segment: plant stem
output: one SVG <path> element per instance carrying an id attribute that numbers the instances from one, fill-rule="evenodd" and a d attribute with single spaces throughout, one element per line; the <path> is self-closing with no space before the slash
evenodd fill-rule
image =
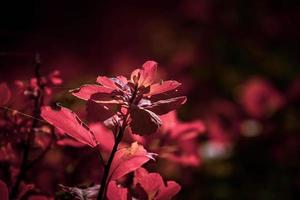
<path id="1" fill-rule="evenodd" d="M 20 171 L 16 179 L 16 181 L 12 188 L 10 195 L 10 199 L 12 200 L 16 199 L 17 195 L 18 194 L 20 185 L 26 174 L 29 168 L 27 167 L 29 159 L 29 154 L 32 141 L 33 143 L 34 137 L 34 131 L 37 126 L 39 121 L 38 119 L 40 115 L 40 109 L 42 105 L 43 101 L 43 91 L 44 87 L 41 83 L 40 78 L 41 80 L 40 69 L 40 65 L 39 58 L 36 57 L 35 73 L 35 77 L 37 80 L 38 89 L 37 94 L 34 99 L 34 103 L 33 120 L 30 131 L 27 136 L 24 146 L 24 151 L 21 164 Z"/>
<path id="2" fill-rule="evenodd" d="M 44 158 L 45 156 L 49 151 L 50 150 L 53 143 L 55 139 L 54 129 L 53 131 L 52 129 L 51 134 L 51 138 L 48 144 L 44 150 L 33 160 L 29 163 L 28 163 L 26 167 L 28 168 L 26 169 L 29 169 L 34 165 Z"/>
<path id="3" fill-rule="evenodd" d="M 122 139 L 124 134 L 124 129 L 125 128 L 121 127 L 115 141 L 115 143 L 113 147 L 112 151 L 106 165 L 105 164 L 103 179 L 102 177 L 100 188 L 98 195 L 97 200 L 101 200 L 105 199 L 104 192 L 105 194 L 106 185 L 109 174 L 110 169 L 113 159 L 118 148 L 118 146 Z"/>
<path id="4" fill-rule="evenodd" d="M 105 199 L 106 187 L 107 181 L 109 177 L 109 173 L 112 162 L 116 152 L 117 152 L 118 146 L 122 139 L 126 128 L 128 124 L 127 125 L 129 115 L 129 111 L 127 111 L 127 113 L 124 117 L 122 125 L 120 126 L 119 133 L 117 134 L 113 148 L 109 158 L 106 164 L 104 169 L 104 173 L 101 181 L 100 188 L 97 198 L 97 200 L 103 200 Z M 134 88 L 132 95 L 132 96 L 129 101 L 129 106 L 133 103 L 137 95 L 138 90 L 138 86 L 136 85 Z"/>

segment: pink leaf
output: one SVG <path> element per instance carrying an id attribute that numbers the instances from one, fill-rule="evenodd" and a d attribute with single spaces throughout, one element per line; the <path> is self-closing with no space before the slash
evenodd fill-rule
<path id="1" fill-rule="evenodd" d="M 114 90 L 113 92 L 109 93 L 96 93 L 90 96 L 90 99 L 95 102 L 102 105 L 107 107 L 109 109 L 114 110 L 112 109 L 117 109 L 116 106 L 124 103 L 122 97 L 122 92 L 120 91 Z"/>
<path id="2" fill-rule="evenodd" d="M 89 125 L 90 129 L 92 130 L 95 135 L 96 139 L 98 142 L 101 150 L 107 153 L 110 153 L 113 147 L 115 139 L 114 140 L 114 136 L 111 130 L 107 129 L 103 124 L 99 123 L 93 123 Z"/>
<path id="3" fill-rule="evenodd" d="M 167 81 L 165 81 L 161 83 L 157 83 L 150 86 L 150 91 L 147 95 L 146 93 L 145 96 L 151 96 L 167 92 L 174 90 L 182 84 L 176 81 L 170 80 Z"/>
<path id="4" fill-rule="evenodd" d="M 85 100 L 89 100 L 93 94 L 101 93 L 105 94 L 109 94 L 114 91 L 113 90 L 113 89 L 98 85 L 94 84 L 88 84 L 81 86 L 82 87 L 76 89 L 70 90 L 71 93 L 78 98 Z"/>
<path id="5" fill-rule="evenodd" d="M 132 72 L 131 77 L 131 81 L 136 84 L 140 87 L 142 86 L 147 87 L 151 85 L 155 80 L 157 69 L 157 63 L 154 61 L 148 61 L 143 64 L 142 69 L 137 69 Z"/>
<path id="6" fill-rule="evenodd" d="M 116 153 L 113 161 L 111 167 L 109 174 L 110 180 L 116 180 L 129 173 L 139 168 L 140 167 L 150 159 L 153 159 L 153 154 L 146 151 L 143 146 L 139 145 L 136 141 L 135 143 L 132 143 L 130 147 L 126 148 L 119 149 Z"/>
<path id="7" fill-rule="evenodd" d="M 128 190 L 127 188 L 123 188 L 117 185 L 118 184 L 114 181 L 110 181 L 112 182 L 109 182 L 107 192 L 107 196 L 108 200 L 127 200 Z"/>
<path id="8" fill-rule="evenodd" d="M 182 97 L 177 97 L 169 99 L 164 100 L 160 100 L 156 102 L 152 103 L 152 105 L 146 107 L 146 109 L 150 110 L 155 113 L 159 115 L 162 115 L 167 113 L 171 111 L 176 109 L 185 103 L 187 99 L 185 96 L 180 96 Z"/>
<path id="9" fill-rule="evenodd" d="M 156 195 L 157 191 L 159 191 L 163 183 L 163 180 L 161 176 L 157 173 L 148 173 L 147 169 L 141 168 L 135 171 L 134 184 L 134 185 L 139 184 L 140 184 L 147 194 L 149 199 L 154 199 L 155 195 Z"/>
<path id="10" fill-rule="evenodd" d="M 0 199 L 3 200 L 8 200 L 9 195 L 7 186 L 4 182 L 0 180 Z"/>
<path id="11" fill-rule="evenodd" d="M 103 76 L 98 76 L 96 81 L 103 86 L 105 86 L 105 87 L 118 90 L 119 89 L 113 80 L 107 77 Z"/>
<path id="12" fill-rule="evenodd" d="M 60 71 L 56 70 L 54 71 L 53 72 L 49 74 L 48 78 L 49 78 L 53 85 L 60 85 L 64 82 L 63 81 L 60 76 Z"/>
<path id="13" fill-rule="evenodd" d="M 142 67 L 142 72 L 141 77 L 143 81 L 142 82 L 143 86 L 147 87 L 149 86 L 155 81 L 157 69 L 157 63 L 154 61 L 148 61 L 144 63 Z"/>
<path id="14" fill-rule="evenodd" d="M 174 181 L 168 181 L 166 187 L 162 186 L 164 187 L 159 191 L 157 196 L 156 199 L 159 200 L 166 200 L 170 199 L 174 196 L 181 190 L 181 186 L 177 183 Z"/>
<path id="15" fill-rule="evenodd" d="M 144 109 L 140 107 L 131 105 L 131 109 L 130 111 L 132 122 L 131 120 L 130 126 L 133 132 L 133 133 L 141 135 L 146 135 L 150 134 L 155 133 L 162 123 L 159 117 L 153 112 L 149 110 Z"/>
<path id="16" fill-rule="evenodd" d="M 116 77 L 118 78 L 117 79 L 121 81 L 122 85 L 125 84 L 127 84 L 128 81 L 126 77 L 121 75 Z"/>
<path id="17" fill-rule="evenodd" d="M 78 141 L 82 143 L 90 146 L 93 147 L 97 146 L 97 142 L 94 135 L 90 130 L 86 124 L 84 124 L 74 112 L 66 108 L 62 107 L 61 106 L 59 110 L 55 110 L 48 106 L 44 106 L 41 110 L 41 116 L 48 122 L 65 133 Z"/>
<path id="18" fill-rule="evenodd" d="M 1 83 L 0 86 L 0 106 L 5 105 L 10 100 L 11 96 L 11 92 L 6 83 Z"/>

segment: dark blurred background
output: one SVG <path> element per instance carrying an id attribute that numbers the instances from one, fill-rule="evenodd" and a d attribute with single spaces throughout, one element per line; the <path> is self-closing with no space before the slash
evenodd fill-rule
<path id="1" fill-rule="evenodd" d="M 200 139 L 199 143 L 207 146 L 207 142 L 214 139 L 215 122 L 220 134 L 225 134 L 226 142 L 230 144 L 230 155 L 207 153 L 207 149 L 198 147 L 203 154 L 203 163 L 197 169 L 193 169 L 187 181 L 178 175 L 178 182 L 183 182 L 183 189 L 177 199 L 299 199 L 300 181 L 299 166 L 299 117 L 300 75 L 299 77 L 300 2 L 289 0 L 243 0 L 186 0 L 144 1 L 60 1 L 56 0 L 34 1 L 18 1 L 12 0 L 0 2 L 0 80 L 11 82 L 16 79 L 27 79 L 33 75 L 35 52 L 40 54 L 44 73 L 57 68 L 61 71 L 66 87 L 76 87 L 83 81 L 93 82 L 96 76 L 102 74 L 129 74 L 131 70 L 138 67 L 145 61 L 151 59 L 159 63 L 160 77 L 178 80 L 183 83 L 183 91 L 189 98 L 187 105 L 180 112 L 180 117 L 185 120 L 200 118 L 206 121 L 209 127 L 207 135 Z M 283 100 L 271 114 L 254 115 L 247 107 L 248 99 L 241 97 L 249 84 L 248 80 L 263 80 L 262 87 L 259 81 L 257 88 L 266 87 L 266 91 L 255 90 L 250 96 L 263 95 L 269 92 L 270 101 L 278 96 Z M 249 126 L 252 132 L 243 131 Z M 217 122 L 213 116 L 218 115 Z M 272 97 L 275 89 L 276 97 Z"/>

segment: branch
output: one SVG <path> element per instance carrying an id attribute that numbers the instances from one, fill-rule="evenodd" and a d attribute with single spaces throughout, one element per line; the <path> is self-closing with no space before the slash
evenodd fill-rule
<path id="1" fill-rule="evenodd" d="M 55 139 L 54 129 L 53 131 L 52 129 L 51 134 L 51 138 L 47 146 L 38 157 L 33 160 L 28 164 L 26 168 L 27 170 L 31 168 L 34 165 L 44 158 L 44 157 L 48 152 L 50 150 L 53 143 Z"/>
<path id="2" fill-rule="evenodd" d="M 112 151 L 106 165 L 105 165 L 103 178 L 102 178 L 100 186 L 100 189 L 98 195 L 97 200 L 101 200 L 105 198 L 106 197 L 103 197 L 105 192 L 107 181 L 111 165 L 116 152 L 117 152 L 118 146 L 122 139 L 124 134 L 124 129 L 122 128 L 120 128 L 119 132 L 116 138 L 115 143 L 113 147 Z"/>
<path id="3" fill-rule="evenodd" d="M 37 80 L 38 88 L 38 92 L 36 96 L 34 98 L 34 107 L 33 116 L 34 116 L 30 131 L 27 136 L 24 146 L 24 151 L 21 164 L 20 171 L 16 179 L 16 182 L 12 188 L 10 195 L 10 199 L 12 199 L 12 200 L 16 198 L 19 191 L 19 187 L 21 183 L 25 177 L 26 174 L 28 169 L 27 164 L 28 164 L 30 148 L 32 143 L 34 139 L 34 131 L 37 126 L 39 121 L 38 119 L 40 115 L 40 109 L 43 102 L 43 97 L 44 87 L 41 83 L 40 66 L 40 59 L 38 54 L 37 53 L 35 60 L 36 60 L 35 69 L 35 76 Z"/>
<path id="4" fill-rule="evenodd" d="M 123 120 L 122 126 L 120 126 L 119 132 L 115 138 L 115 143 L 107 163 L 105 166 L 104 170 L 104 174 L 101 181 L 100 188 L 97 198 L 97 200 L 101 200 L 105 199 L 105 194 L 107 182 L 108 177 L 111 165 L 116 152 L 117 152 L 118 146 L 122 139 L 125 131 L 125 129 L 127 126 L 127 122 L 129 115 L 129 110 L 128 110 Z M 133 94 L 130 100 L 129 101 L 130 106 L 134 101 L 137 95 L 137 93 L 138 89 L 137 84 L 134 89 Z"/>

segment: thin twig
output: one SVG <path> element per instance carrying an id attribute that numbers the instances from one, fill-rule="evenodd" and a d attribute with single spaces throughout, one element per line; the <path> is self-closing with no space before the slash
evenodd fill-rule
<path id="1" fill-rule="evenodd" d="M 52 145 L 55 139 L 54 129 L 53 131 L 52 129 L 51 134 L 51 138 L 47 146 L 41 153 L 38 157 L 33 160 L 27 165 L 27 169 L 29 169 L 34 165 L 44 158 L 45 156 L 51 148 Z"/>
<path id="2" fill-rule="evenodd" d="M 40 66 L 40 60 L 39 55 L 36 55 L 35 76 L 37 80 L 38 89 L 37 94 L 34 99 L 34 103 L 33 120 L 30 131 L 27 136 L 24 146 L 24 150 L 20 170 L 20 172 L 17 177 L 14 185 L 12 188 L 10 195 L 10 199 L 13 200 L 16 198 L 19 191 L 19 187 L 25 176 L 27 172 L 28 168 L 27 166 L 29 158 L 30 148 L 34 140 L 35 134 L 34 136 L 34 131 L 38 125 L 40 113 L 40 109 L 43 103 L 43 97 L 44 87 L 41 83 Z"/>
<path id="3" fill-rule="evenodd" d="M 41 122 L 47 123 L 47 121 L 43 120 L 40 118 L 36 118 L 31 115 L 24 113 L 15 109 L 4 106 L 0 106 L 0 108 L 2 108 L 4 110 L 9 111 L 13 113 L 17 113 L 18 114 L 32 119 L 37 120 Z"/>

